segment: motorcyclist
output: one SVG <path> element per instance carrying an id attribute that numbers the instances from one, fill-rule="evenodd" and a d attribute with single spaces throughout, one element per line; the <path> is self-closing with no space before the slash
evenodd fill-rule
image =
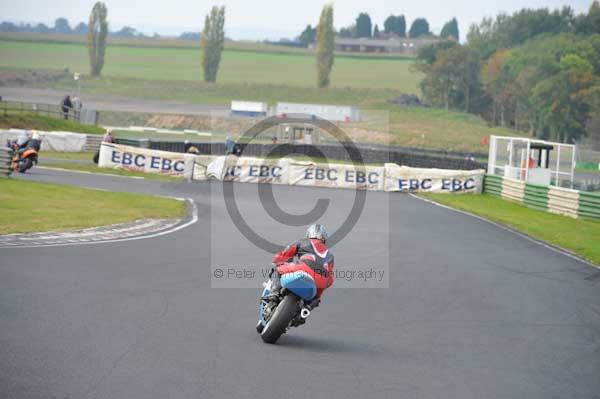
<path id="1" fill-rule="evenodd" d="M 10 142 L 9 145 L 13 150 L 19 157 L 20 159 L 20 154 L 28 147 L 33 135 L 31 131 L 25 131 L 17 137 L 17 139 Z"/>
<path id="2" fill-rule="evenodd" d="M 281 287 L 280 281 L 280 276 L 284 274 L 300 271 L 304 271 L 314 279 L 317 289 L 317 294 L 311 304 L 312 309 L 320 303 L 320 298 L 325 289 L 331 286 L 334 280 L 333 276 L 334 258 L 333 254 L 326 245 L 327 233 L 324 227 L 319 224 L 313 224 L 306 230 L 306 239 L 301 239 L 288 246 L 274 256 L 273 262 L 276 266 L 276 273 L 272 273 L 273 291 L 277 292 Z M 292 263 L 294 257 L 298 257 L 298 262 Z"/>
<path id="3" fill-rule="evenodd" d="M 33 132 L 31 138 L 27 144 L 28 149 L 29 148 L 33 148 L 38 152 L 40 151 L 41 145 L 41 140 L 40 136 L 37 132 Z"/>

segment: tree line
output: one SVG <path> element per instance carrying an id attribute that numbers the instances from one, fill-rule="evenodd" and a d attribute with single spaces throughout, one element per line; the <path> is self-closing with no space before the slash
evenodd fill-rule
<path id="1" fill-rule="evenodd" d="M 500 14 L 494 18 L 486 18 L 481 23 L 471 26 L 464 45 L 449 40 L 423 47 L 418 52 L 414 68 L 425 75 L 421 83 L 422 93 L 430 104 L 448 109 L 456 109 L 481 115 L 492 124 L 528 132 L 533 137 L 564 142 L 575 142 L 588 135 L 600 135 L 597 128 L 600 115 L 600 4 L 594 0 L 587 13 L 576 15 L 569 6 L 559 10 L 539 9 L 523 9 L 510 15 Z"/>
<path id="2" fill-rule="evenodd" d="M 203 31 L 199 37 L 201 41 L 203 75 L 204 81 L 211 83 L 216 82 L 225 40 L 225 7 L 219 7 L 213 6 L 205 18 Z M 322 10 L 318 27 L 316 29 L 315 36 L 317 44 L 316 48 L 317 82 L 317 87 L 327 87 L 330 82 L 330 74 L 334 60 L 334 39 L 335 31 L 333 27 L 333 5 L 325 5 Z M 106 48 L 106 39 L 108 32 L 108 11 L 104 2 L 97 2 L 92 9 L 87 27 L 88 38 L 87 43 L 91 75 L 96 76 L 100 75 L 103 67 Z"/>
<path id="3" fill-rule="evenodd" d="M 338 36 L 345 38 L 381 38 L 394 36 L 403 38 L 408 37 L 413 38 L 425 36 L 436 36 L 431 32 L 429 22 L 424 18 L 416 18 L 412 23 L 407 33 L 406 19 L 404 15 L 391 15 L 386 18 L 381 29 L 378 24 L 373 25 L 370 15 L 365 12 L 361 12 L 358 16 L 353 24 L 347 27 L 343 27 L 338 31 L 334 33 Z M 443 38 L 452 38 L 459 41 L 459 33 L 458 22 L 456 18 L 453 18 L 444 24 L 439 36 Z M 308 25 L 295 40 L 306 46 L 308 46 L 316 41 L 316 27 Z"/>
<path id="4" fill-rule="evenodd" d="M 28 23 L 24 23 L 16 24 L 12 22 L 0 22 L 0 32 L 23 32 L 47 34 L 62 34 L 85 35 L 89 29 L 88 24 L 81 22 L 72 27 L 67 18 L 60 17 L 56 19 L 53 26 L 49 26 L 43 23 L 34 24 Z M 160 34 L 147 35 L 130 26 L 123 26 L 120 30 L 109 31 L 108 35 L 117 37 L 132 38 L 160 38 Z M 183 40 L 200 40 L 200 32 L 184 32 L 177 37 Z"/>

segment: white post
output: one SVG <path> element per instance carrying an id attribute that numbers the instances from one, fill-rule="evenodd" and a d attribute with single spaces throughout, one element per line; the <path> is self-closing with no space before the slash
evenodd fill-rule
<path id="1" fill-rule="evenodd" d="M 490 136 L 489 148 L 488 163 L 488 174 L 495 174 L 496 154 L 496 137 L 492 135 L 493 136 Z"/>
<path id="2" fill-rule="evenodd" d="M 513 166 L 512 162 L 513 152 L 513 141 L 512 137 L 509 141 L 509 149 L 510 147 L 509 154 L 509 177 L 512 178 L 512 174 Z"/>
<path id="3" fill-rule="evenodd" d="M 576 153 L 575 155 L 576 150 L 576 146 L 573 146 L 572 149 L 572 155 L 571 174 L 571 189 L 573 188 L 574 172 L 576 165 Z"/>
<path id="4" fill-rule="evenodd" d="M 527 149 L 525 163 L 525 182 L 529 181 L 528 180 L 529 164 L 529 160 L 531 156 L 530 151 L 531 153 L 530 143 L 532 142 L 529 140 L 527 140 Z"/>
<path id="5" fill-rule="evenodd" d="M 561 145 L 559 143 L 558 148 L 558 150 L 556 166 L 556 171 L 555 184 L 558 188 L 559 187 L 561 186 L 557 183 L 559 182 L 558 177 L 559 173 L 560 161 Z"/>

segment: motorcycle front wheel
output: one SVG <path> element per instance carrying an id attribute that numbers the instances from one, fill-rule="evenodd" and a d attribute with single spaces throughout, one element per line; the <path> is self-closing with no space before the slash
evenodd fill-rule
<path id="1" fill-rule="evenodd" d="M 285 331 L 296 314 L 298 310 L 298 302 L 299 298 L 295 295 L 291 293 L 288 293 L 275 309 L 275 311 L 262 330 L 261 335 L 262 340 L 266 343 L 274 344 Z"/>

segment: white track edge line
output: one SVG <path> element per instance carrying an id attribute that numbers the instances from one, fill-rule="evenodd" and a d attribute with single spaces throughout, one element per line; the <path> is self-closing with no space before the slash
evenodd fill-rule
<path id="1" fill-rule="evenodd" d="M 73 246 L 97 244 L 113 243 L 120 242 L 132 241 L 157 237 L 173 233 L 194 224 L 198 221 L 198 214 L 197 207 L 193 199 L 189 198 L 187 200 L 192 204 L 192 219 L 185 223 L 166 230 L 151 234 L 125 238 L 82 242 L 71 242 L 52 244 L 28 245 L 9 247 L 1 247 L 0 249 L 4 249 L 13 248 L 17 249 L 22 248 L 37 248 L 50 247 Z M 182 198 L 169 197 L 175 199 L 180 199 Z"/>

